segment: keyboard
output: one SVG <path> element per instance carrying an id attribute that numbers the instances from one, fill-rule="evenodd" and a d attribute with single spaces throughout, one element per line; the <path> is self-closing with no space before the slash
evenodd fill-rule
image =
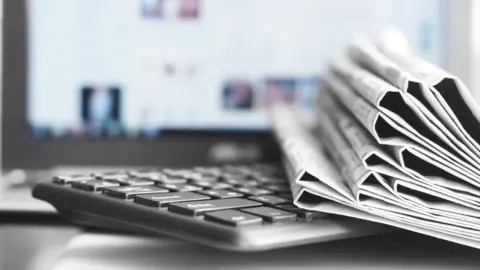
<path id="1" fill-rule="evenodd" d="M 51 204 L 65 217 L 82 226 L 125 231 L 154 236 L 170 235 L 189 241 L 224 249 L 244 251 L 264 250 L 353 237 L 378 233 L 384 231 L 384 227 L 371 223 L 300 209 L 293 204 L 289 183 L 281 166 L 268 164 L 255 164 L 253 165 L 234 165 L 182 168 L 164 168 L 56 176 L 51 182 L 39 183 L 33 188 L 33 196 Z"/>

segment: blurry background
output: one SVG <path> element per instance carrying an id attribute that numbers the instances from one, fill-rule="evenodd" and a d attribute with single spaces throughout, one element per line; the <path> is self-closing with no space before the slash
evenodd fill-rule
<path id="1" fill-rule="evenodd" d="M 269 126 L 265 107 L 278 100 L 299 105 L 307 110 L 312 107 L 316 90 L 321 86 L 323 69 L 328 60 L 339 53 L 356 32 L 373 33 L 388 25 L 396 25 L 404 31 L 414 51 L 428 60 L 441 66 L 448 67 L 450 54 L 448 41 L 448 2 L 440 0 L 365 0 L 361 1 L 313 0 L 294 1 L 290 0 L 129 0 L 125 1 L 111 0 L 32 0 L 28 2 L 29 51 L 27 116 L 32 136 L 36 138 L 81 138 L 85 137 L 156 138 L 179 132 L 198 131 L 227 131 L 266 130 Z"/>

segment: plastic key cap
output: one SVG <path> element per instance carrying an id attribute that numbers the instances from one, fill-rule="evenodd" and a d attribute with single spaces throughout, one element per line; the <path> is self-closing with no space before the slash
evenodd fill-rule
<path id="1" fill-rule="evenodd" d="M 57 184 L 69 184 L 75 182 L 82 182 L 95 180 L 95 177 L 90 175 L 71 175 L 69 176 L 56 176 L 53 178 L 53 182 Z"/>
<path id="2" fill-rule="evenodd" d="M 154 185 L 155 182 L 150 180 L 145 179 L 133 178 L 120 178 L 117 180 L 114 181 L 117 182 L 121 185 L 126 186 L 147 186 Z"/>
<path id="3" fill-rule="evenodd" d="M 271 177 L 266 177 L 262 175 L 254 178 L 258 180 L 258 181 L 266 185 L 273 184 L 271 185 L 280 184 L 286 184 L 288 183 L 286 179 L 287 178 Z"/>
<path id="4" fill-rule="evenodd" d="M 199 191 L 203 189 L 200 187 L 188 184 L 160 184 L 159 187 L 165 188 L 170 190 L 173 191 Z"/>
<path id="5" fill-rule="evenodd" d="M 205 220 L 212 221 L 232 226 L 241 226 L 258 224 L 262 224 L 262 218 L 257 216 L 252 215 L 242 212 L 235 210 L 225 210 L 221 211 L 209 212 L 205 213 Z"/>
<path id="6" fill-rule="evenodd" d="M 202 182 L 218 182 L 219 180 L 219 178 L 218 177 L 210 176 L 201 176 L 203 177 L 199 180 L 195 180 L 193 181 Z"/>
<path id="7" fill-rule="evenodd" d="M 97 172 L 90 174 L 98 179 L 105 179 L 109 177 L 128 177 L 128 174 L 123 172 Z"/>
<path id="8" fill-rule="evenodd" d="M 144 179 L 142 180 L 152 181 L 158 184 L 180 184 L 188 182 L 186 178 L 175 176 L 168 176 L 163 174 L 159 172 L 152 172 L 148 174 L 144 174 L 140 177 L 135 177 L 137 178 Z"/>
<path id="9" fill-rule="evenodd" d="M 271 194 L 274 192 L 267 190 L 259 188 L 251 187 L 241 187 L 233 190 L 235 190 L 235 191 L 246 194 L 247 195 L 254 196 Z"/>
<path id="10" fill-rule="evenodd" d="M 133 198 L 134 195 L 146 194 L 159 193 L 165 193 L 169 191 L 166 189 L 161 188 L 153 186 L 121 186 L 119 187 L 114 187 L 104 188 L 103 190 L 103 194 L 113 197 L 124 199 L 129 199 Z"/>
<path id="11" fill-rule="evenodd" d="M 255 215 L 262 217 L 265 221 L 272 222 L 278 222 L 295 221 L 297 217 L 298 216 L 294 213 L 285 211 L 273 208 L 267 207 L 255 207 L 257 208 L 243 209 L 242 210 L 242 211 Z"/>
<path id="12" fill-rule="evenodd" d="M 166 176 L 165 175 L 158 171 L 150 170 L 148 171 L 130 171 L 129 174 L 130 176 L 138 178 L 143 178 L 155 181 L 156 180 Z"/>
<path id="13" fill-rule="evenodd" d="M 199 181 L 197 182 L 192 182 L 192 184 L 206 189 L 224 189 L 232 187 L 230 184 L 218 182 L 213 182 Z"/>
<path id="14" fill-rule="evenodd" d="M 242 177 L 231 177 L 233 178 L 228 178 L 223 180 L 223 182 L 236 186 L 258 186 L 260 183 L 258 181 L 252 180 L 248 178 Z"/>
<path id="15" fill-rule="evenodd" d="M 142 179 L 134 177 L 129 176 L 126 174 L 110 174 L 108 175 L 104 175 L 99 177 L 97 176 L 100 180 L 115 182 L 119 183 L 120 185 L 127 186 L 139 186 L 150 185 L 154 185 L 154 182 L 150 180 L 146 179 Z"/>
<path id="16" fill-rule="evenodd" d="M 270 195 L 263 195 L 259 196 L 253 196 L 248 198 L 248 199 L 256 201 L 272 206 L 282 204 L 292 203 L 292 201 L 287 199 L 276 196 Z"/>
<path id="17" fill-rule="evenodd" d="M 276 192 L 282 193 L 283 192 L 290 192 L 291 190 L 289 186 L 287 185 L 266 185 L 268 186 L 263 186 L 262 188 Z"/>
<path id="18" fill-rule="evenodd" d="M 169 211 L 181 214 L 192 216 L 196 216 L 201 215 L 206 212 L 238 208 L 242 208 L 260 206 L 260 203 L 243 199 L 234 198 L 232 199 L 212 200 L 192 202 L 176 203 L 170 204 Z"/>
<path id="19" fill-rule="evenodd" d="M 104 188 L 111 187 L 119 186 L 119 184 L 114 182 L 99 180 L 92 180 L 94 181 L 80 182 L 74 182 L 72 183 L 72 187 L 78 189 L 88 191 L 97 192 L 95 191 L 100 191 Z"/>
<path id="20" fill-rule="evenodd" d="M 200 194 L 202 194 L 218 199 L 222 199 L 240 197 L 244 197 L 244 194 L 233 191 L 228 190 L 224 190 L 220 189 L 221 190 L 206 190 L 197 192 Z"/>
<path id="21" fill-rule="evenodd" d="M 327 216 L 329 214 L 318 212 L 305 210 L 298 207 L 292 204 L 287 204 L 283 205 L 277 205 L 276 207 L 281 209 L 296 213 L 299 217 L 308 220 L 310 220 L 314 218 L 319 218 Z"/>
<path id="22" fill-rule="evenodd" d="M 242 176 L 229 176 L 231 177 L 223 178 L 223 182 L 236 186 L 243 186 L 244 184 L 245 183 L 249 181 L 250 180 Z"/>
<path id="23" fill-rule="evenodd" d="M 154 194 L 140 195 L 134 196 L 134 202 L 140 204 L 149 206 L 162 207 L 166 207 L 171 203 L 191 201 L 206 200 L 210 199 L 210 197 L 190 192 L 175 192 L 173 193 Z"/>

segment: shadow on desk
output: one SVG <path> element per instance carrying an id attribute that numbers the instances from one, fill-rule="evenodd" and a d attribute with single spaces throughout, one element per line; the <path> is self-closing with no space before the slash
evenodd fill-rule
<path id="1" fill-rule="evenodd" d="M 417 234 L 405 232 L 355 239 L 270 251 L 254 253 L 238 253 L 223 251 L 168 239 L 159 240 L 126 236 L 119 236 L 99 234 L 85 234 L 75 237 L 61 256 L 54 268 L 55 270 L 72 269 L 100 269 L 104 270 L 113 269 L 117 270 L 124 269 L 247 269 L 251 270 L 262 269 L 392 269 L 478 269 L 480 262 L 480 251 Z"/>

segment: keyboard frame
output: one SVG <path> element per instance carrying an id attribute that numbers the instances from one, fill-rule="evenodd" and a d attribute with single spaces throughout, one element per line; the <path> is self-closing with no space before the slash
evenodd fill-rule
<path id="1" fill-rule="evenodd" d="M 233 227 L 204 220 L 199 217 L 192 217 L 170 212 L 166 209 L 144 206 L 130 201 L 108 197 L 99 193 L 88 192 L 72 188 L 68 185 L 60 185 L 52 183 L 37 183 L 32 192 L 33 197 L 46 201 L 54 206 L 62 216 L 81 226 L 102 228 L 118 230 L 162 237 L 169 235 L 188 241 L 223 249 L 249 252 L 281 248 L 377 234 L 393 231 L 391 227 L 365 221 L 332 215 L 307 221 L 240 227 Z"/>

